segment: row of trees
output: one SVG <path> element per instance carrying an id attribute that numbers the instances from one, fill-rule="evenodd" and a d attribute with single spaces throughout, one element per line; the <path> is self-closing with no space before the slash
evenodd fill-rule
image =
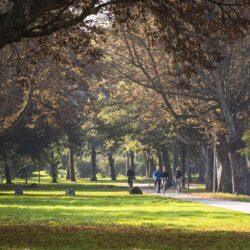
<path id="1" fill-rule="evenodd" d="M 112 179 L 115 179 L 114 162 L 114 153 L 139 151 L 144 153 L 148 166 L 154 166 L 152 154 L 157 156 L 159 168 L 163 166 L 170 172 L 179 164 L 184 168 L 186 160 L 186 145 L 199 145 L 203 150 L 207 174 L 207 189 L 211 188 L 212 149 L 216 144 L 218 190 L 236 193 L 250 193 L 249 178 L 246 157 L 241 154 L 245 147 L 243 134 L 248 141 L 249 107 L 249 10 L 247 2 L 229 1 L 159 1 L 154 0 L 140 1 L 98 1 L 94 0 L 56 1 L 14 1 L 8 0 L 0 3 L 0 30 L 3 35 L 0 39 L 0 82 L 1 86 L 0 95 L 0 140 L 0 155 L 7 182 L 11 182 L 9 171 L 9 159 L 15 159 L 19 162 L 25 162 L 27 157 L 35 161 L 48 151 L 53 173 L 53 182 L 56 178 L 56 153 L 67 149 L 69 154 L 69 175 L 71 180 L 75 182 L 74 156 L 89 152 L 92 156 L 92 180 L 96 180 L 96 151 L 103 151 L 108 158 Z M 172 145 L 179 149 L 169 154 Z M 174 152 L 180 152 L 179 163 Z M 133 152 L 130 158 L 133 167 Z"/>
<path id="2" fill-rule="evenodd" d="M 240 153 L 244 146 L 242 138 L 249 125 L 249 81 L 250 77 L 249 66 L 249 38 L 247 34 L 244 40 L 235 44 L 223 44 L 224 48 L 221 52 L 223 57 L 218 61 L 211 60 L 216 68 L 212 70 L 203 68 L 199 65 L 192 65 L 190 61 L 183 66 L 175 61 L 176 53 L 163 53 L 163 44 L 152 45 L 152 41 L 144 34 L 152 31 L 149 23 L 144 23 L 136 32 L 132 32 L 121 26 L 121 32 L 110 37 L 112 41 L 105 58 L 116 81 L 126 81 L 154 91 L 156 95 L 170 116 L 165 121 L 168 125 L 164 132 L 170 131 L 176 134 L 180 140 L 187 144 L 200 144 L 211 148 L 216 143 L 218 187 L 220 191 L 238 193 L 249 193 L 249 177 L 246 157 Z M 185 72 L 184 66 L 193 67 Z"/>

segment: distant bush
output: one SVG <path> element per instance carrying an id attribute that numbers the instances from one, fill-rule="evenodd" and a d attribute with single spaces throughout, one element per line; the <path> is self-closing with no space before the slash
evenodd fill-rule
<path id="1" fill-rule="evenodd" d="M 81 178 L 90 178 L 91 174 L 91 166 L 89 161 L 85 160 L 78 160 L 76 161 L 75 162 L 75 167 L 76 173 L 76 177 Z"/>

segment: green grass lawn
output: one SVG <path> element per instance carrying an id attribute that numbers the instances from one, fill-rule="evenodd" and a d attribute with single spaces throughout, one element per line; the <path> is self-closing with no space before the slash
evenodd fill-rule
<path id="1" fill-rule="evenodd" d="M 127 184 L 121 180 L 117 182 L 112 182 L 105 180 L 92 183 L 84 180 L 74 184 L 68 183 L 50 184 L 46 182 L 33 189 L 26 187 L 23 196 L 13 196 L 13 186 L 0 185 L 0 249 L 250 249 L 250 215 L 207 206 L 201 204 L 148 195 L 130 196 L 123 186 Z M 65 196 L 65 190 L 70 188 L 76 189 L 76 197 Z"/>

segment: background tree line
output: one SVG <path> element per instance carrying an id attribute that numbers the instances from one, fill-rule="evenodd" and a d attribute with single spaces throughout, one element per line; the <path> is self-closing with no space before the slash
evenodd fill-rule
<path id="1" fill-rule="evenodd" d="M 53 182 L 57 181 L 56 170 L 59 158 L 66 153 L 68 178 L 76 181 L 74 160 L 91 153 L 91 179 L 96 181 L 97 163 L 96 156 L 100 151 L 107 159 L 112 180 L 116 179 L 115 166 L 116 155 L 127 154 L 126 167 L 134 167 L 134 154 L 143 155 L 147 174 L 158 165 L 171 173 L 177 165 L 181 165 L 184 172 L 187 165 L 187 155 L 195 158 L 196 165 L 200 165 L 200 178 L 204 180 L 204 165 L 206 170 L 207 189 L 211 189 L 212 164 L 212 149 L 216 144 L 217 186 L 219 191 L 250 194 L 249 177 L 246 156 L 249 145 L 249 25 L 249 3 L 234 1 L 132 1 L 40 1 L 9 1 L 1 1 L 0 8 L 1 53 L 0 57 L 1 85 L 0 99 L 1 107 L 0 148 L 1 166 L 5 173 L 7 183 L 11 183 L 10 167 L 22 168 L 29 162 L 36 166 L 45 159 L 50 165 Z"/>

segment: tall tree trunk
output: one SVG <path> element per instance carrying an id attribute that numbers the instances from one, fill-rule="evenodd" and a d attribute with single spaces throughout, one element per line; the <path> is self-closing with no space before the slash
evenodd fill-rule
<path id="1" fill-rule="evenodd" d="M 146 159 L 146 177 L 149 178 L 151 177 L 151 172 L 150 159 Z"/>
<path id="2" fill-rule="evenodd" d="M 165 144 L 163 145 L 161 145 L 161 150 L 164 167 L 164 169 L 168 174 L 169 175 L 168 182 L 168 187 L 171 187 L 172 185 L 172 175 L 171 166 L 169 158 L 169 154 L 168 149 Z"/>
<path id="3" fill-rule="evenodd" d="M 221 107 L 222 107 L 223 113 L 228 131 L 228 140 L 229 142 L 228 147 L 228 151 L 231 170 L 232 176 L 232 192 L 235 194 L 250 194 L 250 188 L 247 163 L 245 157 L 239 153 L 239 149 L 241 149 L 244 145 L 240 139 L 242 130 L 237 126 L 237 122 L 236 113 L 233 112 L 232 106 L 228 100 L 223 96 L 223 91 L 222 86 L 219 81 L 215 81 L 217 89 L 219 90 Z"/>
<path id="4" fill-rule="evenodd" d="M 131 167 L 134 171 L 135 173 L 135 165 L 134 158 L 135 160 L 134 151 L 131 150 L 130 153 L 131 163 Z"/>
<path id="5" fill-rule="evenodd" d="M 4 167 L 5 176 L 6 182 L 6 184 L 12 184 L 11 174 L 10 173 L 10 169 L 8 163 L 6 163 Z"/>
<path id="6" fill-rule="evenodd" d="M 202 149 L 202 151 L 204 159 L 206 175 L 206 180 L 205 178 L 206 183 L 205 188 L 206 191 L 212 191 L 213 189 L 213 153 L 211 149 L 207 146 L 203 146 Z"/>
<path id="7" fill-rule="evenodd" d="M 156 171 L 156 165 L 154 159 L 154 157 L 153 157 L 149 158 L 150 163 L 149 161 L 150 165 L 150 176 L 152 177 L 153 176 L 153 172 Z"/>
<path id="8" fill-rule="evenodd" d="M 179 159 L 178 155 L 179 151 L 178 150 L 178 144 L 176 143 L 174 143 L 173 148 L 173 163 L 172 172 L 172 176 L 174 176 L 176 171 L 176 169 L 178 166 L 178 157 Z M 172 180 L 172 185 L 174 185 L 173 178 Z"/>
<path id="9" fill-rule="evenodd" d="M 185 187 L 186 177 L 185 179 L 186 165 L 186 145 L 182 143 L 181 146 L 181 163 L 182 179 L 182 186 Z"/>
<path id="10" fill-rule="evenodd" d="M 190 170 L 190 166 L 187 166 L 188 171 L 187 169 L 188 174 L 187 172 L 187 174 L 189 183 L 192 183 L 192 174 Z M 187 164 L 188 164 L 188 163 L 187 162 Z"/>
<path id="11" fill-rule="evenodd" d="M 94 145 L 92 145 L 91 154 L 91 181 L 97 181 L 96 172 L 96 149 Z"/>
<path id="12" fill-rule="evenodd" d="M 111 180 L 116 180 L 116 176 L 114 166 L 114 162 L 113 155 L 110 151 L 110 153 L 108 153 L 109 170 L 110 170 Z"/>
<path id="13" fill-rule="evenodd" d="M 189 189 L 189 185 L 192 181 L 192 176 L 190 168 L 190 161 L 191 151 L 189 146 L 187 144 L 186 147 L 186 169 L 187 175 L 188 187 Z"/>
<path id="14" fill-rule="evenodd" d="M 25 181 L 26 185 L 28 182 L 28 169 L 29 171 L 28 167 L 29 168 L 26 162 L 25 165 L 25 171 L 24 169 L 25 173 Z"/>
<path id="15" fill-rule="evenodd" d="M 74 144 L 71 142 L 69 142 L 69 151 L 70 149 L 69 158 L 69 162 L 70 176 L 70 180 L 75 182 L 76 180 L 75 175 L 74 160 Z"/>
<path id="16" fill-rule="evenodd" d="M 250 183 L 248 172 L 247 162 L 245 157 L 238 152 L 239 148 L 234 144 L 229 146 L 229 155 L 230 165 L 232 173 L 232 192 L 235 194 L 245 194 L 249 195 L 250 193 L 250 186 L 249 181 Z"/>
<path id="17" fill-rule="evenodd" d="M 177 144 L 174 144 L 173 147 L 173 172 L 175 172 L 177 167 L 178 167 L 178 149 Z"/>
<path id="18" fill-rule="evenodd" d="M 198 182 L 201 183 L 205 183 L 205 162 L 204 157 L 201 157 L 201 159 L 199 163 L 199 171 Z"/>
<path id="19" fill-rule="evenodd" d="M 161 151 L 159 147 L 156 147 L 156 152 L 158 160 L 158 165 L 161 172 L 163 171 L 163 161 Z"/>
<path id="20" fill-rule="evenodd" d="M 57 175 L 56 164 L 54 163 L 51 164 L 51 169 L 52 183 L 57 183 Z"/>
<path id="21" fill-rule="evenodd" d="M 223 143 L 219 144 L 221 145 L 216 146 L 216 152 L 217 160 L 216 158 L 217 174 L 217 191 L 220 192 L 227 192 L 231 193 L 232 191 L 232 179 L 230 165 L 229 157 L 226 145 Z"/>
<path id="22" fill-rule="evenodd" d="M 128 163 L 130 163 L 129 158 L 129 151 L 126 151 L 126 171 L 125 175 L 126 175 L 129 168 L 130 168 L 130 164 Z"/>
<path id="23" fill-rule="evenodd" d="M 66 180 L 70 180 L 70 167 L 68 166 L 70 166 L 69 162 L 69 158 L 70 158 L 68 155 L 68 162 L 66 166 Z M 70 155 L 70 154 L 69 153 L 69 155 Z"/>
<path id="24" fill-rule="evenodd" d="M 150 178 L 150 162 L 149 157 L 146 151 L 143 152 L 144 158 L 144 159 L 146 167 L 146 178 Z"/>
<path id="25" fill-rule="evenodd" d="M 27 185 L 28 181 L 28 169 L 26 169 L 25 178 L 25 182 Z M 26 168 L 27 168 L 27 167 L 26 166 Z"/>
<path id="26" fill-rule="evenodd" d="M 39 184 L 41 180 L 40 167 L 40 162 L 39 157 L 34 161 L 36 162 L 36 166 L 38 171 L 38 182 Z"/>

